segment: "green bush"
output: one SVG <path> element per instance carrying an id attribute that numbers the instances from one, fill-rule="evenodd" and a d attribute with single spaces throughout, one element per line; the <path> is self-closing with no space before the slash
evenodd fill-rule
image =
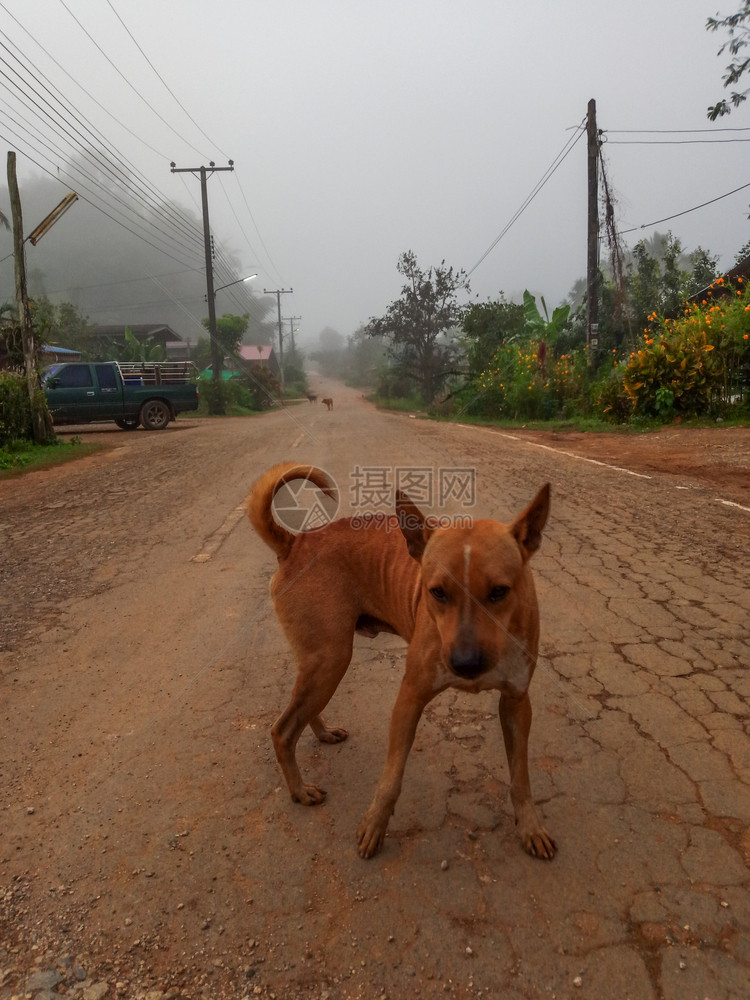
<path id="1" fill-rule="evenodd" d="M 502 344 L 476 382 L 477 398 L 470 403 L 471 412 L 478 412 L 486 416 L 528 420 L 545 420 L 587 413 L 590 408 L 589 398 L 590 394 L 586 351 L 581 349 L 555 357 L 552 350 L 541 350 L 541 343 L 531 340 L 526 342 Z"/>
<path id="2" fill-rule="evenodd" d="M 25 376 L 13 371 L 0 371 L 0 446 L 6 446 L 17 440 L 27 439 L 31 440 L 33 436 L 31 410 Z"/>

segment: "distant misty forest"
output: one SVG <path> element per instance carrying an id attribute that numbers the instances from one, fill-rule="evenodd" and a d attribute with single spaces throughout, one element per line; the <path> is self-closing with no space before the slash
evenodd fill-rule
<path id="1" fill-rule="evenodd" d="M 54 303 L 70 302 L 93 324 L 167 324 L 192 345 L 208 334 L 200 321 L 207 317 L 205 259 L 202 218 L 180 206 L 161 204 L 135 218 L 129 205 L 124 225 L 80 198 L 34 247 L 26 241 L 27 284 L 30 298 L 46 296 Z M 217 294 L 216 313 L 250 314 L 245 343 L 268 342 L 275 332 L 275 299 L 254 293 L 248 285 L 240 284 Z M 30 234 L 72 188 L 44 175 L 19 180 L 25 237 Z M 0 227 L 0 303 L 15 302 L 12 233 Z M 222 248 L 215 259 L 214 286 L 219 287 L 244 276 L 237 261 Z M 0 187 L 0 211 L 11 220 L 7 182 Z M 116 203 L 106 211 L 116 215 Z"/>

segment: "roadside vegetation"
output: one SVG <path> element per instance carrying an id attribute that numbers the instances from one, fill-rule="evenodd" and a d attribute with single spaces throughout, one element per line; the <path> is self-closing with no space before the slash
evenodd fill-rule
<path id="1" fill-rule="evenodd" d="M 406 279 L 400 297 L 385 314 L 359 330 L 341 351 L 318 359 L 324 369 L 354 385 L 371 386 L 371 398 L 384 407 L 424 411 L 441 418 L 561 427 L 642 429 L 672 422 L 748 422 L 750 418 L 750 281 L 738 275 L 733 284 L 718 273 L 715 259 L 701 248 L 688 254 L 670 233 L 639 243 L 626 257 L 620 282 L 608 270 L 600 274 L 599 340 L 594 351 L 587 346 L 585 289 L 579 281 L 564 304 L 549 312 L 545 300 L 525 290 L 522 303 L 507 302 L 504 297 L 458 309 L 458 290 L 469 290 L 465 275 L 444 266 L 421 270 L 412 254 L 402 254 L 397 268 Z M 747 259 L 750 248 L 746 244 L 737 255 L 737 262 Z"/>
<path id="2" fill-rule="evenodd" d="M 465 274 L 445 265 L 423 269 L 412 252 L 401 254 L 396 267 L 404 280 L 401 294 L 385 312 L 345 340 L 333 331 L 323 331 L 320 350 L 312 355 L 321 371 L 363 388 L 378 405 L 446 419 L 555 428 L 642 430 L 670 423 L 750 423 L 750 279 L 738 273 L 733 282 L 717 272 L 716 259 L 701 248 L 688 254 L 669 232 L 638 243 L 618 268 L 619 279 L 606 269 L 600 274 L 599 340 L 594 351 L 587 346 L 585 289 L 579 281 L 563 304 L 549 312 L 545 299 L 525 290 L 522 303 L 508 302 L 502 292 L 496 300 L 459 306 L 459 295 L 471 291 Z M 308 389 L 304 355 L 298 351 L 285 353 L 283 386 L 278 374 L 265 365 L 244 365 L 237 354 L 249 317 L 226 315 L 216 320 L 225 357 L 232 366 L 217 382 L 205 368 L 199 377 L 200 415 L 247 415 L 306 396 Z M 33 445 L 29 397 L 18 338 L 14 337 L 13 309 L 4 305 L 0 334 L 10 367 L 0 372 L 0 473 L 59 455 L 61 459 L 82 453 L 80 442 Z M 56 307 L 42 299 L 33 312 L 36 343 L 73 343 L 86 361 L 98 359 L 87 349 L 86 320 L 69 303 Z M 127 336 L 118 361 L 158 360 L 157 346 Z M 198 364 L 210 363 L 210 345 L 206 337 L 194 348 Z M 737 253 L 737 262 L 748 260 L 750 243 Z"/>
<path id="3" fill-rule="evenodd" d="M 308 390 L 304 356 L 297 350 L 285 353 L 283 391 L 278 374 L 264 364 L 248 364 L 239 357 L 239 347 L 248 329 L 249 316 L 225 315 L 217 318 L 217 331 L 226 366 L 219 381 L 213 381 L 211 372 L 204 371 L 211 362 L 210 338 L 201 338 L 192 350 L 200 396 L 199 417 L 219 414 L 242 415 L 257 413 L 279 404 L 280 400 L 304 398 Z M 39 465 L 49 465 L 87 454 L 98 447 L 75 439 L 64 442 L 53 435 L 42 444 L 35 443 L 21 334 L 15 306 L 7 302 L 0 307 L 0 355 L 4 359 L 0 372 L 0 475 Z M 151 339 L 137 339 L 127 326 L 123 345 L 104 345 L 92 335 L 87 318 L 71 303 L 54 304 L 45 296 L 31 302 L 31 316 L 38 370 L 42 368 L 41 344 L 56 344 L 78 352 L 82 361 L 158 362 L 166 360 L 163 346 Z M 42 392 L 39 388 L 37 402 L 43 404 Z"/>

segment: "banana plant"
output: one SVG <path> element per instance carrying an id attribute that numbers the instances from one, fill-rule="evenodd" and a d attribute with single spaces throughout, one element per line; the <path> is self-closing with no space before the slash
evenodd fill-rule
<path id="1" fill-rule="evenodd" d="M 555 308 L 550 319 L 544 297 L 541 297 L 541 302 L 544 312 L 544 316 L 540 313 L 535 297 L 526 289 L 523 295 L 523 304 L 525 319 L 525 333 L 532 339 L 543 341 L 549 346 L 554 346 L 556 339 L 567 323 L 571 307 L 569 303 Z"/>

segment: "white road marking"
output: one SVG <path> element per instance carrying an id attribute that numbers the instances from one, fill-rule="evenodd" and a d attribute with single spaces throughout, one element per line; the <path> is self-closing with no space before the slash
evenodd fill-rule
<path id="1" fill-rule="evenodd" d="M 233 529 L 246 513 L 246 507 L 244 503 L 234 509 L 227 517 L 221 526 L 206 539 L 200 552 L 191 558 L 191 561 L 201 563 L 209 561 L 213 555 L 219 548 L 223 542 Z"/>
<path id="2" fill-rule="evenodd" d="M 501 432 L 494 432 L 499 434 L 499 436 L 518 441 L 522 441 L 534 447 L 546 450 L 592 464 L 618 471 L 635 477 L 647 479 L 653 479 L 650 475 L 638 473 L 634 471 L 596 460 L 536 442 L 523 438 Z"/>
<path id="3" fill-rule="evenodd" d="M 750 512 L 750 507 L 746 507 L 738 503 L 731 501 L 719 498 L 715 498 L 716 502 L 718 502 L 724 505 L 737 508 L 744 511 Z"/>
<path id="4" fill-rule="evenodd" d="M 528 438 L 518 436 L 488 428 L 456 423 L 455 426 L 471 430 L 479 430 L 512 440 L 522 442 L 534 447 L 551 451 L 555 453 L 624 473 L 632 476 L 649 480 L 654 478 L 650 475 L 638 473 L 634 471 L 589 458 L 529 440 Z M 750 512 L 750 508 L 735 502 L 715 497 L 716 502 L 745 511 Z M 674 488 L 685 490 L 691 488 L 679 485 Z"/>

